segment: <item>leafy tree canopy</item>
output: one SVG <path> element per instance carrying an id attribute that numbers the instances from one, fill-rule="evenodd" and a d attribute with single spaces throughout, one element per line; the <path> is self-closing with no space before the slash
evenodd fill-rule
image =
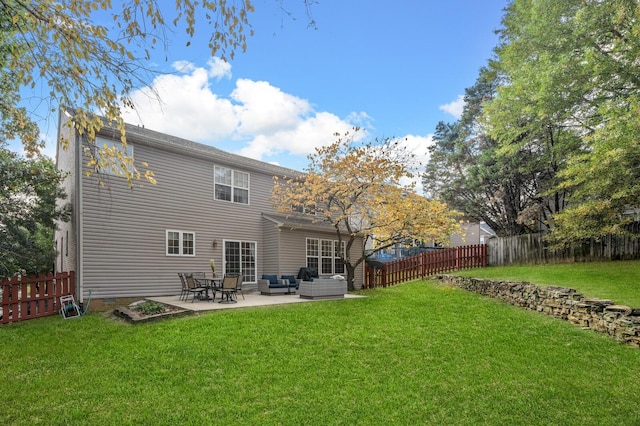
<path id="1" fill-rule="evenodd" d="M 640 167 L 640 148 L 637 136 L 640 132 L 640 81 L 637 70 L 637 61 L 640 56 L 640 4 L 635 0 L 586 1 L 582 0 L 514 0 L 506 10 L 495 66 L 506 77 L 496 97 L 486 105 L 484 117 L 490 135 L 500 142 L 502 152 L 514 154 L 526 146 L 539 156 L 546 156 L 551 167 L 548 171 L 556 173 L 548 189 L 565 195 L 566 208 L 556 211 L 552 236 L 560 244 L 591 237 L 598 238 L 608 233 L 625 234 L 627 224 L 634 217 L 628 214 L 640 205 Z"/>
<path id="2" fill-rule="evenodd" d="M 60 186 L 64 176 L 48 158 L 24 159 L 9 151 L 0 145 L 0 219 L 0 276 L 10 276 L 21 271 L 28 273 L 39 273 L 51 271 L 55 260 L 55 248 L 52 244 L 55 220 L 69 220 L 70 208 L 60 202 L 67 198 Z"/>
<path id="3" fill-rule="evenodd" d="M 430 148 L 430 159 L 423 176 L 423 183 L 428 196 L 442 200 L 471 220 L 484 221 L 501 237 L 539 231 L 548 225 L 546 220 L 561 203 L 557 201 L 563 199 L 554 193 L 553 198 L 546 192 L 555 176 L 553 157 L 546 151 L 549 147 L 549 135 L 531 138 L 530 143 L 521 143 L 523 136 L 519 134 L 519 139 L 508 144 L 502 144 L 488 133 L 483 117 L 485 106 L 495 97 L 502 80 L 500 73 L 492 65 L 482 69 L 476 83 L 465 91 L 465 104 L 461 118 L 455 123 L 439 123 L 434 134 L 434 143 Z"/>
<path id="4" fill-rule="evenodd" d="M 375 252 L 396 244 L 402 244 L 415 239 L 425 241 L 444 241 L 458 229 L 457 214 L 449 209 L 444 203 L 428 200 L 414 193 L 414 184 L 402 184 L 413 178 L 410 167 L 415 161 L 414 156 L 396 140 L 388 139 L 362 144 L 355 144 L 354 137 L 360 129 L 342 135 L 336 134 L 336 141 L 331 145 L 316 149 L 315 153 L 309 156 L 310 164 L 303 176 L 276 178 L 273 193 L 274 204 L 279 212 L 288 216 L 292 214 L 292 208 L 299 211 L 301 206 L 315 213 L 314 220 L 328 224 L 335 229 L 338 240 L 346 243 L 345 263 L 349 287 L 353 289 L 354 270 L 371 254 L 363 251 L 355 258 L 351 258 L 351 249 L 357 238 L 361 237 L 373 246 Z"/>
<path id="5" fill-rule="evenodd" d="M 37 126 L 24 108 L 18 108 L 21 88 L 34 89 L 38 84 L 49 91 L 41 96 L 49 100 L 52 112 L 59 106 L 75 109 L 73 124 L 78 132 L 87 136 L 90 144 L 103 124 L 103 119 L 114 124 L 121 132 L 122 142 L 126 144 L 126 136 L 120 111 L 122 107 L 135 108 L 130 97 L 132 91 L 147 82 L 150 70 L 146 65 L 153 50 L 167 47 L 167 31 L 173 27 L 183 31 L 191 38 L 196 32 L 196 22 L 205 23 L 211 32 L 208 43 L 211 54 L 232 59 L 237 51 L 246 50 L 247 36 L 253 34 L 247 16 L 254 10 L 250 0 L 229 1 L 223 0 L 176 0 L 172 16 L 165 16 L 159 0 L 133 0 L 121 3 L 116 7 L 108 0 L 0 0 L 0 61 L 2 68 L 0 79 L 0 136 L 6 139 L 21 139 L 27 155 L 34 156 L 41 148 Z M 124 159 L 105 152 L 97 152 L 103 158 L 111 158 L 116 169 Z M 130 185 L 135 176 L 129 173 L 128 177 Z M 88 153 L 93 160 L 96 154 L 94 150 Z"/>

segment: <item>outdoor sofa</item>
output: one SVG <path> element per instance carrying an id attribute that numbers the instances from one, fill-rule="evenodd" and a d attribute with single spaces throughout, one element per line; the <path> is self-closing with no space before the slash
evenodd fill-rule
<path id="1" fill-rule="evenodd" d="M 298 282 L 294 275 L 282 275 L 280 279 L 278 279 L 277 275 L 269 275 L 265 274 L 258 281 L 258 289 L 261 294 L 266 295 L 287 294 L 296 293 L 298 286 Z"/>
<path id="2" fill-rule="evenodd" d="M 311 299 L 324 299 L 343 298 L 347 291 L 347 283 L 345 279 L 341 278 L 313 278 L 313 281 L 300 281 L 298 292 L 300 298 Z"/>

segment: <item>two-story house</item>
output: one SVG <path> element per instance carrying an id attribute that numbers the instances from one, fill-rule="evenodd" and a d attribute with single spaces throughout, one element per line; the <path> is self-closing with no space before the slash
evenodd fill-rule
<path id="1" fill-rule="evenodd" d="M 321 275 L 346 274 L 339 256 L 340 249 L 334 229 L 300 213 L 287 217 L 277 215 L 271 199 L 274 176 L 292 176 L 301 172 L 233 154 L 208 146 L 136 126 L 127 125 L 126 132 L 129 152 L 137 163 L 146 162 L 155 174 L 156 186 L 142 181 L 130 188 L 124 178 L 103 170 L 101 186 L 95 174 L 87 175 L 86 139 L 66 124 L 73 118 L 67 110 L 60 114 L 59 135 L 72 142 L 66 150 L 58 146 L 57 168 L 70 172 L 64 185 L 73 207 L 72 221 L 60 224 L 55 236 L 58 255 L 55 269 L 63 271 L 76 270 L 77 297 L 82 301 L 91 291 L 93 298 L 107 303 L 119 303 L 132 298 L 178 294 L 181 288 L 177 272 L 209 271 L 209 260 L 214 259 L 218 274 L 241 273 L 244 289 L 254 288 L 262 274 L 296 275 L 301 267 L 316 267 Z M 98 146 L 119 144 L 120 133 L 106 126 L 97 136 Z M 361 266 L 356 272 L 355 287 L 362 287 L 363 271 Z"/>

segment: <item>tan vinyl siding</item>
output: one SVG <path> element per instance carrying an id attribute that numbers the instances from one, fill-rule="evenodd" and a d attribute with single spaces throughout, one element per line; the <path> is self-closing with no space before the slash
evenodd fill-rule
<path id="1" fill-rule="evenodd" d="M 130 141 L 134 147 L 135 162 L 146 161 L 156 175 L 157 185 L 140 182 L 131 190 L 122 177 L 106 176 L 105 187 L 98 185 L 95 176 L 84 180 L 84 284 L 86 290 L 93 289 L 93 297 L 100 298 L 131 297 L 176 294 L 179 288 L 177 272 L 204 271 L 210 273 L 209 259 L 215 258 L 219 274 L 223 272 L 223 240 L 255 241 L 257 245 L 259 270 L 260 251 L 263 245 L 263 230 L 261 212 L 271 209 L 269 199 L 272 182 L 271 175 L 242 168 L 216 160 L 167 152 Z M 213 164 L 219 164 L 250 173 L 250 205 L 214 200 Z M 166 256 L 166 230 L 195 232 L 195 256 Z M 217 241 L 216 248 L 212 244 L 213 240 Z"/>
<path id="2" fill-rule="evenodd" d="M 280 256 L 279 256 L 281 244 L 280 237 L 280 231 L 276 225 L 276 224 L 269 220 L 263 218 L 264 234 L 264 245 L 262 249 L 262 264 L 258 266 L 260 271 L 259 278 L 264 274 L 274 274 L 281 275 L 285 272 L 281 272 L 280 263 Z"/>
<path id="3" fill-rule="evenodd" d="M 133 149 L 137 167 L 143 169 L 140 162 L 147 162 L 155 174 L 157 186 L 139 180 L 131 189 L 124 178 L 108 175 L 103 176 L 104 186 L 100 185 L 96 176 L 85 176 L 81 168 L 75 176 L 81 181 L 80 193 L 72 193 L 79 183 L 69 176 L 67 189 L 74 202 L 74 221 L 56 233 L 56 239 L 70 230 L 69 264 L 76 261 L 76 272 L 83 271 L 77 278 L 85 297 L 90 291 L 95 299 L 116 299 L 179 294 L 180 288 L 177 272 L 205 271 L 210 277 L 209 259 L 215 259 L 218 275 L 225 273 L 223 259 L 224 241 L 254 242 L 256 246 L 256 278 L 264 273 L 295 274 L 306 264 L 306 237 L 336 240 L 335 233 L 287 229 L 262 216 L 276 213 L 270 198 L 274 175 L 289 176 L 299 172 L 220 151 L 214 148 L 137 127 L 127 126 L 127 139 Z M 218 165 L 249 174 L 249 204 L 214 200 L 214 168 Z M 195 233 L 195 256 L 166 256 L 166 234 L 168 230 Z M 58 167 L 72 171 L 78 166 L 74 151 L 58 152 Z M 101 136 L 118 140 L 120 135 L 105 128 Z M 356 287 L 362 284 L 362 268 L 357 268 Z M 244 283 L 253 288 L 255 283 Z"/>
<path id="4" fill-rule="evenodd" d="M 297 230 L 284 230 L 280 233 L 281 237 L 280 255 L 281 259 L 280 264 L 281 265 L 279 274 L 297 274 L 300 268 L 306 266 L 306 238 L 315 238 L 323 240 L 337 240 L 336 233 L 328 233 L 299 229 Z M 362 238 L 357 238 L 351 250 L 351 257 L 356 259 L 360 257 L 362 250 Z M 356 270 L 354 283 L 357 288 L 361 288 L 363 281 L 363 268 L 359 266 Z M 346 276 L 346 270 L 344 275 Z"/>

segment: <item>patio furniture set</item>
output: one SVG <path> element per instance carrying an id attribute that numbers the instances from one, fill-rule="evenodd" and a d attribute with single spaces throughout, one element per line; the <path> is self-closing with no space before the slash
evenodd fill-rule
<path id="1" fill-rule="evenodd" d="M 181 282 L 182 288 L 180 300 L 187 301 L 191 294 L 192 299 L 192 303 L 196 300 L 214 301 L 218 291 L 221 295 L 219 303 L 237 303 L 237 294 L 240 293 L 244 300 L 244 294 L 241 287 L 242 280 L 239 274 L 227 274 L 222 278 L 215 277 L 207 278 L 205 273 L 192 272 L 194 273 L 178 273 Z M 208 293 L 211 292 L 211 297 Z"/>
<path id="2" fill-rule="evenodd" d="M 262 279 L 258 280 L 258 289 L 261 294 L 266 295 L 293 294 L 297 293 L 300 298 L 311 299 L 343 298 L 347 291 L 347 285 L 346 281 L 343 277 L 339 276 L 320 278 L 315 268 L 301 268 L 297 277 L 293 275 L 283 275 L 278 279 L 277 275 L 263 275 Z"/>
<path id="3" fill-rule="evenodd" d="M 316 270 L 312 268 L 301 268 L 298 276 L 292 275 L 283 275 L 279 278 L 275 275 L 264 274 L 258 281 L 258 290 L 260 294 L 269 296 L 298 294 L 300 298 L 311 299 L 343 298 L 347 291 L 347 282 L 342 276 L 326 277 L 319 277 Z M 178 273 L 183 288 L 179 299 L 186 301 L 191 297 L 192 304 L 196 299 L 204 301 L 215 301 L 217 292 L 221 294 L 219 303 L 237 303 L 237 294 L 241 293 L 244 300 L 244 294 L 241 287 L 242 280 L 240 274 L 227 274 L 222 278 L 217 277 L 207 278 L 204 272 L 193 272 L 191 273 Z"/>

